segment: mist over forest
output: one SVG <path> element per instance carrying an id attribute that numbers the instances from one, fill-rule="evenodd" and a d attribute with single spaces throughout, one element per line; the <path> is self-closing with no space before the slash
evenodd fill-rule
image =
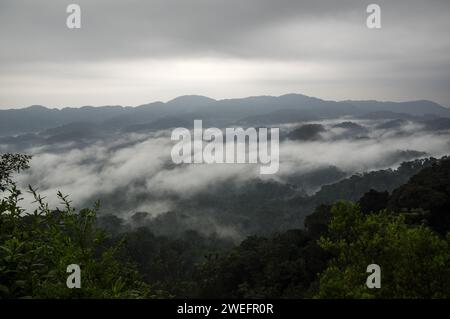
<path id="1" fill-rule="evenodd" d="M 368 101 L 327 101 L 298 94 L 290 94 L 278 97 L 261 96 L 242 99 L 216 100 L 199 96 L 182 96 L 166 103 L 157 102 L 132 108 L 115 106 L 53 109 L 37 106 L 14 110 L 0 110 L 3 131 L 0 143 L 1 152 L 18 152 L 32 155 L 31 168 L 17 177 L 20 186 L 25 188 L 29 185 L 35 186 L 51 205 L 58 206 L 57 191 L 67 194 L 75 207 L 87 207 L 100 200 L 100 216 L 114 215 L 124 220 L 128 227 L 147 226 L 159 234 L 174 235 L 192 229 L 204 234 L 214 234 L 239 241 L 250 235 L 261 234 L 266 235 L 296 227 L 302 228 L 305 216 L 311 214 L 330 184 L 378 170 L 396 171 L 402 162 L 431 157 L 438 158 L 450 153 L 450 110 L 432 102 L 418 101 L 401 103 Z M 260 175 L 256 164 L 224 164 L 174 165 L 169 154 L 174 143 L 169 137 L 173 128 L 180 127 L 192 128 L 194 119 L 202 119 L 205 127 L 280 127 L 280 171 L 273 175 Z M 343 199 L 356 200 L 370 189 L 391 190 L 408 180 L 409 175 L 393 183 L 374 181 L 359 189 L 359 194 L 346 194 Z M 22 205 L 32 209 L 32 198 L 27 193 Z M 5 134 L 15 128 L 14 136 Z M 327 202 L 339 199 L 332 196 Z"/>
<path id="2" fill-rule="evenodd" d="M 241 99 L 215 100 L 200 96 L 182 96 L 166 103 L 157 102 L 135 107 L 116 106 L 51 109 L 41 106 L 0 111 L 0 190 L 2 194 L 0 205 L 0 266 L 7 270 L 0 273 L 0 297 L 77 298 L 388 298 L 444 298 L 450 295 L 449 213 L 450 109 L 429 101 L 397 102 L 355 101 L 328 101 L 297 94 L 276 97 L 264 96 Z M 174 164 L 170 153 L 175 143 L 171 138 L 172 129 L 182 127 L 193 130 L 194 120 L 203 120 L 203 128 L 279 128 L 279 172 L 271 175 L 260 174 L 259 164 Z M 366 285 L 366 266 L 375 262 L 383 266 L 383 289 L 368 289 Z M 66 289 L 67 263 L 81 264 L 85 289 Z M 245 147 L 246 155 L 254 150 Z M 223 139 L 224 146 L 231 141 Z"/>
<path id="3" fill-rule="evenodd" d="M 315 0 L 168 0 L 79 0 L 75 3 L 50 0 L 0 0 L 0 267 L 0 308 L 10 306 L 12 313 L 41 306 L 46 314 L 86 311 L 82 305 L 64 299 L 93 299 L 101 310 L 123 311 L 126 316 L 143 304 L 146 312 L 211 317 L 234 313 L 289 318 L 310 306 L 314 315 L 326 309 L 336 316 L 343 299 L 413 299 L 399 304 L 403 312 L 426 309 L 417 299 L 450 299 L 450 45 L 450 0 L 380 0 L 376 2 Z M 384 311 L 379 303 L 351 302 L 347 314 Z M 62 299 L 62 312 L 42 301 L 27 303 L 28 299 Z M 101 299 L 120 299 L 113 302 L 97 302 Z"/>

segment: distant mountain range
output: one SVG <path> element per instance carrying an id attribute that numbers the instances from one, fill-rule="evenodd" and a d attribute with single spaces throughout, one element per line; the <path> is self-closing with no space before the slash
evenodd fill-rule
<path id="1" fill-rule="evenodd" d="M 288 94 L 277 97 L 269 96 L 261 96 L 235 99 L 215 100 L 207 97 L 191 95 L 178 97 L 166 103 L 156 102 L 134 107 L 111 106 L 52 109 L 36 105 L 20 109 L 0 110 L 0 136 L 10 136 L 28 133 L 34 133 L 56 128 L 65 134 L 92 134 L 99 131 L 104 132 L 114 131 L 135 132 L 164 129 L 192 125 L 193 119 L 202 119 L 206 125 L 223 127 L 229 125 L 253 126 L 295 122 L 310 121 L 347 116 L 363 118 L 380 118 L 407 119 L 419 117 L 424 120 L 440 120 L 439 125 L 447 127 L 450 120 L 450 109 L 430 101 L 392 102 L 366 101 L 328 101 L 299 94 Z"/>

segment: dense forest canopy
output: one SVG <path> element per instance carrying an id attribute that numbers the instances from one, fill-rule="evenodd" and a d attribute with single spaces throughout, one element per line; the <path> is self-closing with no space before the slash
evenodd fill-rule
<path id="1" fill-rule="evenodd" d="M 134 216 L 135 227 L 116 216 L 97 216 L 98 204 L 91 208 L 74 210 L 68 196 L 58 193 L 63 208 L 51 208 L 36 190 L 30 187 L 37 208 L 31 212 L 22 209 L 20 203 L 23 192 L 16 187 L 14 175 L 28 167 L 29 156 L 16 154 L 3 154 L 0 161 L 0 298 L 165 298 L 169 297 L 265 298 L 445 298 L 450 296 L 450 258 L 449 209 L 450 197 L 449 158 L 423 160 L 403 164 L 397 172 L 415 172 L 414 176 L 396 189 L 370 189 L 355 202 L 339 201 L 318 205 L 313 213 L 306 218 L 305 227 L 263 236 L 250 236 L 238 243 L 216 234 L 204 235 L 193 230 L 180 232 L 176 237 L 156 233 L 145 223 L 139 227 L 140 215 Z M 382 289 L 368 289 L 365 283 L 367 264 L 378 263 L 382 268 Z M 66 285 L 68 264 L 79 264 L 82 270 L 82 289 L 68 289 Z M 386 171 L 352 178 L 340 183 L 349 189 L 374 178 L 379 174 L 389 174 L 401 180 L 403 174 Z M 321 192 L 330 192 L 334 185 L 323 189 L 315 196 L 323 198 Z M 347 194 L 344 199 L 355 195 Z"/>

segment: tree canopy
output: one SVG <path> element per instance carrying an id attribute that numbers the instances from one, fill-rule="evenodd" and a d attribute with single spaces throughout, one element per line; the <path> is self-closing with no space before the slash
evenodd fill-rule
<path id="1" fill-rule="evenodd" d="M 74 209 L 68 197 L 58 192 L 61 205 L 51 208 L 36 190 L 30 187 L 28 191 L 34 196 L 36 208 L 31 211 L 23 209 L 20 204 L 23 195 L 14 182 L 14 174 L 28 168 L 29 156 L 17 154 L 5 154 L 0 157 L 0 298 L 210 298 L 448 298 L 450 294 L 450 262 L 449 203 L 450 159 L 434 160 L 406 183 L 391 192 L 371 190 L 364 194 L 358 202 L 340 201 L 318 205 L 313 213 L 306 218 L 304 229 L 291 229 L 262 237 L 254 235 L 236 243 L 214 234 L 208 236 L 189 229 L 172 237 L 155 233 L 152 227 L 136 227 L 140 220 L 150 217 L 138 213 L 133 217 L 131 227 L 120 217 L 109 215 L 97 216 L 99 204 L 79 210 Z M 69 289 L 66 284 L 67 266 L 75 263 L 81 267 L 82 289 Z M 381 266 L 381 288 L 369 289 L 366 285 L 367 267 L 370 263 Z M 262 184 L 269 198 L 272 187 L 270 183 Z M 417 167 L 403 166 L 403 170 L 416 170 Z M 285 188 L 277 191 L 282 194 Z"/>

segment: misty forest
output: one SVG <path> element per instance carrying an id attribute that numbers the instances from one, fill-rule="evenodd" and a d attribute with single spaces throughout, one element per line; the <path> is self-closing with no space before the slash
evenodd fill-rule
<path id="1" fill-rule="evenodd" d="M 450 109 L 430 101 L 392 102 L 364 101 L 329 101 L 298 94 L 219 100 L 198 96 L 182 96 L 168 102 L 156 102 L 135 107 L 110 106 L 52 109 L 37 105 L 20 109 L 0 110 L 0 298 L 450 298 Z M 255 164 L 174 164 L 171 160 L 171 131 L 178 127 L 192 128 L 195 119 L 202 119 L 204 127 L 280 127 L 280 165 L 277 175 L 261 175 Z M 81 289 L 69 289 L 66 284 L 69 264 L 78 264 L 81 270 Z M 381 288 L 370 290 L 366 284 L 370 263 L 381 266 Z"/>

